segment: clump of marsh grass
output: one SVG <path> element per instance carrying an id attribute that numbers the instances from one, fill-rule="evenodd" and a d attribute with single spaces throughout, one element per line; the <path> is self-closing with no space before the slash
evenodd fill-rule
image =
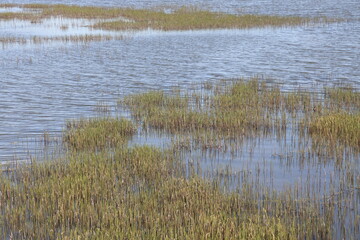
<path id="1" fill-rule="evenodd" d="M 60 36 L 52 37 L 38 36 L 34 36 L 30 38 L 20 38 L 16 37 L 0 38 L 0 42 L 2 45 L 4 47 L 10 44 L 41 44 L 54 42 L 71 43 L 83 43 L 85 44 L 90 42 L 99 41 L 121 40 L 122 40 L 126 37 L 120 35 L 116 36 L 108 35 L 99 35 L 101 34 L 93 35 L 88 34 L 84 35 L 78 35 Z"/>
<path id="2" fill-rule="evenodd" d="M 325 88 L 325 96 L 326 104 L 330 107 L 353 109 L 358 109 L 356 110 L 360 111 L 360 91 L 356 90 L 354 87 L 350 86 L 339 86 L 341 87 L 329 88 Z"/>
<path id="3" fill-rule="evenodd" d="M 137 105 L 136 106 L 140 107 L 141 110 L 145 110 L 149 108 L 156 107 L 177 108 L 186 108 L 188 105 L 188 101 L 186 97 L 184 98 L 178 94 L 171 96 L 166 95 L 164 92 L 160 91 L 152 91 L 154 92 L 149 92 L 141 94 L 128 96 L 124 98 L 124 104 L 126 105 L 133 106 Z"/>
<path id="4" fill-rule="evenodd" d="M 171 13 L 167 13 L 148 10 L 126 9 L 120 14 L 124 17 L 133 21 L 116 21 L 104 22 L 96 24 L 94 27 L 112 30 L 120 30 L 133 29 L 140 30 L 148 28 L 167 31 L 170 30 L 185 30 L 208 29 L 241 29 L 267 27 L 272 27 L 293 26 L 307 24 L 311 22 L 319 22 L 324 20 L 298 17 L 289 17 L 258 15 L 234 15 L 222 13 L 218 13 L 183 7 Z"/>
<path id="5" fill-rule="evenodd" d="M 77 121 L 70 121 L 67 123 L 64 135 L 64 141 L 71 149 L 78 150 L 99 150 L 108 147 L 113 147 L 126 143 L 129 138 L 135 133 L 136 129 L 134 125 L 131 121 L 125 119 L 109 118 L 84 119 Z"/>
<path id="6" fill-rule="evenodd" d="M 0 20 L 9 20 L 16 19 L 25 20 L 29 20 L 34 18 L 34 15 L 30 13 L 19 13 L 7 12 L 3 12 L 5 13 L 0 13 Z"/>
<path id="7" fill-rule="evenodd" d="M 0 6 L 2 8 L 10 8 L 16 6 L 15 4 L 5 3 L 1 3 Z"/>
<path id="8" fill-rule="evenodd" d="M 268 131 L 275 126 L 267 114 L 267 112 L 276 110 L 282 104 L 276 99 L 278 90 L 265 88 L 261 89 L 261 85 L 256 78 L 246 81 L 240 80 L 230 86 L 221 93 L 215 95 L 207 99 L 207 104 L 201 104 L 197 95 L 188 95 L 190 94 L 172 96 L 157 92 L 152 92 L 126 97 L 122 103 L 130 109 L 134 117 L 143 121 L 144 125 L 161 130 L 165 130 L 171 132 L 211 131 L 227 135 L 235 134 L 246 135 L 251 135 Z"/>
<path id="9" fill-rule="evenodd" d="M 310 124 L 309 130 L 311 135 L 314 137 L 326 139 L 328 141 L 333 143 L 340 140 L 348 145 L 355 147 L 360 150 L 360 114 L 338 113 L 330 113 L 330 114 L 318 117 L 313 120 Z"/>
<path id="10" fill-rule="evenodd" d="M 169 96 L 165 94 L 161 91 L 152 91 L 154 92 L 149 92 L 141 94 L 133 95 L 125 97 L 124 100 L 117 102 L 121 105 L 129 107 L 131 109 L 133 117 L 140 121 L 143 117 L 153 117 L 157 114 L 160 109 L 178 109 L 180 110 L 187 109 L 189 105 L 188 99 L 187 97 L 183 97 L 178 94 L 174 96 Z"/>
<path id="11" fill-rule="evenodd" d="M 18 169 L 12 178 L 1 177 L 0 186 L 1 230 L 3 239 L 12 234 L 16 239 L 23 238 L 52 239 L 65 237 L 71 232 L 81 234 L 88 233 L 93 236 L 100 228 L 105 229 L 100 233 L 111 232 L 120 227 L 122 234 L 131 231 L 131 224 L 137 224 L 132 221 L 132 211 L 137 209 L 131 205 L 141 203 L 140 199 L 136 199 L 139 191 L 146 186 L 150 186 L 161 180 L 165 181 L 169 177 L 171 160 L 169 156 L 159 150 L 148 147 L 136 147 L 132 149 L 119 149 L 112 155 L 104 152 L 96 154 L 86 153 L 69 156 L 66 161 L 60 159 L 53 162 L 25 165 Z M 127 228 L 122 228 L 118 223 L 122 223 Z M 12 183 L 11 179 L 16 179 Z"/>
<path id="12" fill-rule="evenodd" d="M 318 155 L 333 156 L 341 162 L 343 162 L 344 156 L 348 154 L 349 151 L 355 150 L 354 154 L 358 153 L 360 148 L 359 135 L 360 137 L 360 120 L 359 116 L 360 106 L 360 92 L 355 88 L 349 85 L 343 85 L 335 87 L 327 87 L 321 92 L 316 95 L 315 93 L 311 93 L 311 105 L 313 110 L 306 113 L 299 121 L 299 126 L 300 132 L 304 131 L 308 132 L 313 141 L 313 146 Z"/>
<path id="13" fill-rule="evenodd" d="M 120 17 L 119 16 L 121 12 L 120 9 L 114 8 L 106 8 L 86 6 L 67 5 L 61 4 L 56 5 L 36 4 L 8 4 L 7 7 L 19 7 L 25 9 L 33 9 L 40 10 L 33 13 L 24 11 L 25 12 L 13 13 L 2 13 L 3 19 L 42 19 L 46 18 L 60 16 L 58 17 L 73 18 L 96 19 L 104 19 Z"/>
<path id="14" fill-rule="evenodd" d="M 121 105 L 130 110 L 133 117 L 140 122 L 144 129 L 153 129 L 160 132 L 188 136 L 186 143 L 182 141 L 176 143 L 175 149 L 182 149 L 186 150 L 199 148 L 205 151 L 212 150 L 219 151 L 236 150 L 245 139 L 263 138 L 269 136 L 275 136 L 280 140 L 288 133 L 286 129 L 290 128 L 293 134 L 297 135 L 301 138 L 320 136 L 322 131 L 316 131 L 323 123 L 321 119 L 329 118 L 328 114 L 340 114 L 344 113 L 352 115 L 358 112 L 358 93 L 355 89 L 328 88 L 323 91 L 311 92 L 300 89 L 288 92 L 282 92 L 277 84 L 269 85 L 264 81 L 257 78 L 250 79 L 239 79 L 223 80 L 201 94 L 177 91 L 176 93 L 152 92 L 131 95 L 120 101 Z M 340 142 L 354 143 L 348 145 L 352 147 L 357 147 L 356 137 L 358 133 L 353 128 L 341 137 L 348 140 Z M 338 136 L 334 125 L 325 125 L 328 130 Z M 322 135 L 328 142 L 336 137 L 330 138 L 326 135 Z M 338 147 L 338 154 L 346 150 L 342 147 Z M 357 117 L 351 125 L 356 126 Z"/>
<path id="15" fill-rule="evenodd" d="M 28 42 L 25 38 L 9 37 L 0 37 L 0 42 L 4 48 L 6 45 L 13 44 L 26 44 Z"/>
<path id="16" fill-rule="evenodd" d="M 143 146 L 141 147 L 116 149 L 114 153 L 101 152 L 97 154 L 85 153 L 69 155 L 67 159 L 21 166 L 11 178 L 0 176 L 0 208 L 2 213 L 0 223 L 2 237 L 49 239 L 60 238 L 64 239 L 85 238 L 90 239 L 109 238 L 130 239 L 139 238 L 154 239 L 179 238 L 183 239 L 192 238 L 198 239 L 213 238 L 266 239 L 329 238 L 331 234 L 329 220 L 310 205 L 296 202 L 285 196 L 268 195 L 260 201 L 257 193 L 252 192 L 250 186 L 244 186 L 236 192 L 226 192 L 220 187 L 221 177 L 212 181 L 202 179 L 198 176 L 185 177 L 182 165 L 178 164 L 175 156 L 155 148 Z M 326 206 L 327 213 L 331 214 L 331 209 Z"/>

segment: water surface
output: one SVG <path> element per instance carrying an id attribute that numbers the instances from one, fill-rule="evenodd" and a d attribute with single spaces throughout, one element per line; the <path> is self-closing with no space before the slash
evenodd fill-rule
<path id="1" fill-rule="evenodd" d="M 0 162 L 4 164 L 17 160 L 27 160 L 40 154 L 49 147 L 60 145 L 60 137 L 65 120 L 96 115 L 98 107 L 104 105 L 114 112 L 117 100 L 129 94 L 153 90 L 171 91 L 175 86 L 184 89 L 197 89 L 205 82 L 216 82 L 224 78 L 263 76 L 273 83 L 281 83 L 282 89 L 287 91 L 302 88 L 309 90 L 318 90 L 337 83 L 348 83 L 360 89 L 360 3 L 354 0 L 281 1 L 277 0 L 215 1 L 180 0 L 170 1 L 118 1 L 83 0 L 79 1 L 67 1 L 67 4 L 146 8 L 158 7 L 162 9 L 190 4 L 212 10 L 236 13 L 339 17 L 347 20 L 339 23 L 320 25 L 311 25 L 288 28 L 275 28 L 240 30 L 222 30 L 178 31 L 163 32 L 150 30 L 137 32 L 126 32 L 118 33 L 87 28 L 93 21 L 53 18 L 35 24 L 28 21 L 0 21 L 0 38 L 17 38 L 26 39 L 25 43 L 11 43 L 0 45 Z M 250 142 L 239 148 L 236 157 L 228 153 L 205 154 L 195 151 L 188 161 L 200 161 L 204 171 L 218 167 L 224 169 L 228 167 L 237 172 L 246 172 L 253 175 L 262 175 L 261 180 L 278 190 L 297 185 L 305 189 L 309 187 L 315 192 L 326 192 L 337 180 L 337 186 L 347 177 L 345 171 L 350 171 L 355 177 L 359 176 L 359 158 L 348 158 L 346 164 L 347 170 L 343 171 L 332 161 L 321 165 L 321 156 L 307 162 L 298 161 L 300 152 L 293 145 L 291 130 L 286 138 L 280 141 L 274 137 Z M 127 36 L 121 40 L 88 42 L 48 41 L 36 44 L 30 41 L 34 37 L 52 37 L 98 35 Z M 172 136 L 161 137 L 154 135 L 145 136 L 140 133 L 133 140 L 133 144 L 149 144 L 168 147 Z M 49 0 L 18 1 L 4 3 L 63 3 L 63 1 Z M 2 8 L 0 12 L 19 12 L 19 8 Z M 52 140 L 49 146 L 42 141 L 48 133 Z M 351 213 L 356 216 L 358 209 Z"/>
<path id="2" fill-rule="evenodd" d="M 240 30 L 171 31 L 167 32 L 148 30 L 147 31 L 118 33 L 87 28 L 93 22 L 86 20 L 52 18 L 36 24 L 26 21 L 0 21 L 0 38 L 9 37 L 29 39 L 36 37 L 52 37 L 94 34 L 127 35 L 123 40 L 116 40 L 92 42 L 71 42 L 57 41 L 34 44 L 30 42 L 26 44 L 3 44 L 0 53 L 0 153 L 1 162 L 7 162 L 15 158 L 26 159 L 37 147 L 31 145 L 31 141 L 41 139 L 45 133 L 60 134 L 67 119 L 92 116 L 96 114 L 97 104 L 106 103 L 114 111 L 117 99 L 129 94 L 155 89 L 169 91 L 175 87 L 189 89 L 196 88 L 207 81 L 216 81 L 225 78 L 264 76 L 272 82 L 281 82 L 283 90 L 293 90 L 298 88 L 317 89 L 340 82 L 353 84 L 356 88 L 360 88 L 360 39 L 359 4 L 355 1 L 299 1 L 295 4 L 291 1 L 192 1 L 175 1 L 171 2 L 153 1 L 93 1 L 77 1 L 72 4 L 143 8 L 160 6 L 164 9 L 170 6 L 193 5 L 227 12 L 264 14 L 341 17 L 348 20 L 340 23 L 320 25 L 311 25 L 287 28 L 275 28 Z M 62 1 L 7 1 L 5 3 L 59 3 Z M 17 8 L 9 8 L 8 11 L 21 11 Z M 267 151 L 263 155 L 275 154 Z"/>

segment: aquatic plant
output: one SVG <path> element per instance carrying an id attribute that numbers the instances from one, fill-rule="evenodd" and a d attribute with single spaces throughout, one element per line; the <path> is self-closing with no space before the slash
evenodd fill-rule
<path id="1" fill-rule="evenodd" d="M 135 127 L 131 121 L 124 119 L 118 119 L 109 117 L 110 118 L 82 119 L 78 121 L 70 121 L 67 123 L 64 135 L 64 142 L 67 143 L 69 147 L 75 150 L 97 150 L 102 149 L 108 147 L 113 147 L 126 143 L 129 138 L 135 133 Z"/>
<path id="2" fill-rule="evenodd" d="M 130 110 L 133 117 L 142 124 L 143 129 L 154 129 L 160 132 L 164 132 L 189 135 L 191 139 L 191 144 L 187 143 L 186 150 L 194 147 L 206 150 L 211 149 L 225 150 L 228 146 L 228 140 L 235 139 L 240 144 L 244 138 L 259 138 L 273 135 L 280 139 L 286 135 L 286 130 L 289 126 L 295 135 L 299 134 L 300 139 L 307 138 L 309 133 L 311 137 L 320 136 L 328 140 L 330 132 L 333 136 L 329 139 L 348 139 L 340 142 L 349 144 L 354 147 L 358 146 L 357 137 L 358 133 L 356 125 L 359 118 L 354 118 L 351 123 L 347 115 L 354 116 L 358 113 L 358 93 L 355 89 L 345 90 L 338 88 L 329 88 L 321 92 L 310 92 L 300 89 L 293 92 L 281 92 L 277 85 L 269 85 L 255 77 L 250 79 L 234 79 L 216 84 L 211 88 L 209 92 L 202 95 L 185 92 L 178 92 L 174 94 L 166 94 L 162 92 L 150 92 L 130 95 L 119 101 L 120 105 Z M 325 124 L 331 119 L 330 114 L 335 114 L 339 120 L 346 114 L 343 119 L 349 121 L 340 126 Z M 345 149 L 341 146 L 337 154 Z M 230 143 L 235 147 L 239 144 Z M 339 134 L 339 130 L 345 135 Z M 182 146 L 182 142 L 177 145 Z"/>
<path id="3" fill-rule="evenodd" d="M 56 5 L 28 4 L 22 5 L 14 4 L 11 6 L 17 6 L 26 9 L 37 9 L 41 11 L 34 13 L 4 13 L 0 15 L 0 19 L 12 19 L 16 18 L 21 19 L 32 19 L 32 21 L 56 16 L 70 18 L 101 19 L 112 19 L 114 20 L 103 21 L 96 24 L 92 27 L 111 30 L 141 30 L 150 28 L 152 29 L 168 31 L 169 30 L 185 30 L 208 29 L 241 29 L 265 27 L 278 27 L 304 25 L 304 24 L 340 21 L 339 19 L 317 18 L 310 18 L 291 16 L 277 16 L 255 15 L 237 15 L 212 12 L 189 7 L 184 7 L 177 9 L 170 13 L 159 11 L 143 9 L 119 8 L 105 8 L 85 6 L 65 5 L 60 4 Z"/>
<path id="4" fill-rule="evenodd" d="M 3 46 L 7 44 L 14 43 L 22 44 L 26 44 L 27 42 L 28 41 L 24 38 L 8 37 L 1 37 L 0 40 L 0 44 L 1 42 Z"/>
<path id="5" fill-rule="evenodd" d="M 131 29 L 140 30 L 149 28 L 154 29 L 167 31 L 172 30 L 185 30 L 208 29 L 241 29 L 265 27 L 270 27 L 293 26 L 306 24 L 312 22 L 318 22 L 321 20 L 317 19 L 294 17 L 287 17 L 258 15 L 235 15 L 211 12 L 203 10 L 195 10 L 184 7 L 171 13 L 157 12 L 149 10 L 139 10 L 131 9 L 123 10 L 125 11 L 120 15 L 131 21 L 114 21 L 102 22 L 94 25 L 95 28 L 99 28 L 113 30 L 122 30 Z"/>
<path id="6" fill-rule="evenodd" d="M 6 20 L 17 19 L 28 20 L 33 18 L 34 17 L 33 14 L 29 13 L 17 13 L 7 12 L 4 12 L 0 13 L 0 20 Z"/>
<path id="7" fill-rule="evenodd" d="M 330 142 L 335 142 L 339 140 L 346 143 L 348 145 L 353 146 L 360 149 L 360 114 L 338 113 L 332 113 L 316 118 L 310 123 L 309 131 L 311 135 L 315 137 L 322 138 Z"/>
<path id="8" fill-rule="evenodd" d="M 49 239 L 62 239 L 85 238 L 89 239 L 108 238 L 189 238 L 204 239 L 208 238 L 273 239 L 294 239 L 308 237 L 329 238 L 331 233 L 327 216 L 322 216 L 310 205 L 303 203 L 297 203 L 290 198 L 273 195 L 259 202 L 258 196 L 245 185 L 236 192 L 223 191 L 221 187 L 221 177 L 212 181 L 204 180 L 197 176 L 185 177 L 183 168 L 172 154 L 145 146 L 132 148 L 120 148 L 113 153 L 101 152 L 94 154 L 90 153 L 72 154 L 65 159 L 59 159 L 52 162 L 36 163 L 21 166 L 9 177 L 0 176 L 0 208 L 2 213 L 0 224 L 2 237 Z M 331 208 L 324 206 L 328 210 L 331 214 Z"/>
<path id="9" fill-rule="evenodd" d="M 355 110 L 360 111 L 360 93 L 359 89 L 355 89 L 353 86 L 349 85 L 347 86 L 342 86 L 330 88 L 330 87 L 325 88 L 325 104 L 327 104 L 329 108 L 330 107 L 344 108 L 351 109 L 351 108 Z"/>
<path id="10" fill-rule="evenodd" d="M 209 98 L 207 105 L 196 105 L 197 100 L 197 96 L 182 95 L 170 96 L 166 96 L 162 93 L 158 93 L 154 92 L 130 96 L 125 98 L 122 104 L 130 108 L 134 117 L 143 121 L 144 124 L 154 128 L 165 130 L 172 132 L 201 131 L 212 131 L 224 134 L 233 134 L 250 135 L 262 132 L 274 127 L 267 115 L 265 111 L 271 111 L 270 107 L 274 105 L 273 101 L 274 97 L 273 92 L 278 90 L 268 89 L 259 92 L 260 84 L 256 78 L 246 81 L 240 80 L 222 93 Z"/>
<path id="11" fill-rule="evenodd" d="M 129 147 L 127 143 L 137 130 L 133 121 L 120 118 L 105 117 L 67 121 L 63 139 L 69 151 L 61 158 L 45 162 L 34 161 L 4 172 L 0 177 L 0 234 L 1 238 L 26 239 L 100 239 L 105 238 L 130 239 L 333 239 L 340 235 L 345 238 L 355 238 L 359 235 L 358 199 L 359 180 L 349 161 L 335 166 L 338 172 L 313 183 L 309 180 L 278 191 L 266 184 L 273 176 L 266 176 L 261 182 L 259 176 L 269 165 L 258 166 L 253 172 L 241 168 L 238 173 L 232 171 L 230 166 L 218 169 L 211 165 L 207 176 L 192 154 L 195 147 L 205 152 L 216 151 L 230 151 L 242 144 L 274 136 L 281 140 L 286 139 L 286 134 L 295 133 L 296 139 L 289 144 L 293 155 L 281 157 L 300 165 L 314 160 L 317 166 L 331 158 L 301 141 L 317 144 L 317 137 L 336 144 L 346 144 L 345 148 L 336 145 L 338 155 L 347 156 L 353 153 L 347 149 L 358 149 L 360 115 L 355 107 L 358 102 L 345 98 L 304 91 L 284 92 L 276 85 L 269 85 L 257 78 L 224 80 L 201 93 L 176 91 L 169 93 L 154 91 L 130 95 L 119 101 L 119 106 L 128 108 L 143 130 L 153 130 L 160 133 L 172 133 L 173 143 L 168 150 L 145 146 Z M 44 133 L 44 141 L 50 137 Z M 326 91 L 339 91 L 335 88 Z"/>

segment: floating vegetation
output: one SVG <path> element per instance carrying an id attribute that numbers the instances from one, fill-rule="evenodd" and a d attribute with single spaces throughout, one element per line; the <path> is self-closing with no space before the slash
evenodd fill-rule
<path id="1" fill-rule="evenodd" d="M 318 23 L 339 21 L 338 19 L 318 18 L 310 18 L 286 16 L 246 15 L 236 15 L 211 12 L 194 8 L 184 7 L 177 9 L 170 13 L 152 10 L 140 9 L 103 8 L 95 7 L 67 5 L 49 5 L 33 4 L 17 5 L 15 4 L 11 6 L 27 9 L 38 9 L 40 11 L 33 14 L 25 12 L 21 13 L 0 13 L 0 19 L 28 19 L 32 21 L 57 16 L 68 18 L 99 19 L 109 20 L 97 23 L 92 27 L 110 30 L 137 30 L 152 29 L 168 31 L 169 30 L 186 30 L 209 29 L 245 29 L 250 28 L 273 27 L 295 26 L 314 23 Z"/>
<path id="2" fill-rule="evenodd" d="M 102 118 L 98 118 L 94 119 L 83 119 L 79 121 L 72 121 L 68 122 L 65 131 L 64 140 L 72 149 L 77 150 L 98 150 L 103 149 L 107 147 L 114 147 L 126 143 L 129 138 L 135 133 L 135 127 L 131 121 L 124 119 Z"/>

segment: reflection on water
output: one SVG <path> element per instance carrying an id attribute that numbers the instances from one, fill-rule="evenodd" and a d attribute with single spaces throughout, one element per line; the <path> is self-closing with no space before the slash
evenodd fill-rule
<path id="1" fill-rule="evenodd" d="M 0 39 L 3 48 L 10 44 L 23 43 L 21 44 L 32 43 L 42 43 L 50 40 L 66 42 L 67 41 L 81 41 L 121 39 L 126 35 L 130 35 L 130 33 L 122 32 L 117 32 L 94 29 L 89 27 L 104 20 L 78 19 L 73 19 L 58 17 L 49 17 L 51 18 L 41 19 L 35 21 L 14 19 L 10 20 L 0 20 L 0 28 L 1 32 Z M 114 20 L 121 20 L 126 21 L 126 19 L 118 18 Z M 5 7 L 4 11 L 8 9 Z"/>
<path id="2" fill-rule="evenodd" d="M 17 7 L 1 8 L 0 6 L 0 13 L 8 13 L 6 12 L 11 13 L 17 13 L 24 12 L 23 8 Z"/>

